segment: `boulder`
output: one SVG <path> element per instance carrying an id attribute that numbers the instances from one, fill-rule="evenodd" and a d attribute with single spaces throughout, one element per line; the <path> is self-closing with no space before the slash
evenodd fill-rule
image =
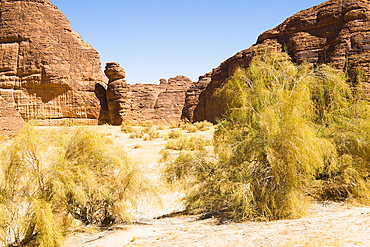
<path id="1" fill-rule="evenodd" d="M 163 78 L 159 80 L 160 84 L 167 84 L 167 80 Z"/>
<path id="2" fill-rule="evenodd" d="M 194 117 L 194 121 L 206 120 L 214 122 L 216 118 L 222 116 L 226 108 L 225 104 L 223 100 L 214 96 L 214 92 L 225 83 L 231 77 L 238 66 L 244 67 L 248 67 L 254 53 L 258 50 L 275 49 L 279 51 L 287 50 L 293 61 L 299 64 L 304 63 L 308 63 L 315 66 L 321 63 L 329 63 L 340 69 L 348 70 L 352 82 L 360 69 L 362 72 L 363 78 L 366 82 L 370 83 L 370 3 L 369 1 L 349 0 L 345 1 L 339 0 L 329 0 L 319 5 L 306 10 L 301 11 L 286 20 L 281 24 L 275 28 L 265 32 L 258 37 L 257 43 L 250 48 L 240 52 L 223 63 L 211 73 L 211 81 L 205 89 L 201 89 L 198 100 L 199 102 L 192 113 Z"/>
<path id="3" fill-rule="evenodd" d="M 114 62 L 110 62 L 106 64 L 105 70 L 104 72 L 107 77 L 109 80 L 110 81 L 114 81 L 120 79 L 124 79 L 125 77 L 125 72 L 121 66 L 120 67 L 119 63 Z"/>
<path id="4" fill-rule="evenodd" d="M 42 123 L 45 119 L 49 125 L 67 118 L 93 124 L 97 123 L 101 108 L 101 103 L 96 94 L 96 84 L 102 84 L 102 77 L 99 54 L 89 45 L 85 43 L 77 33 L 73 31 L 66 17 L 48 0 L 1 0 L 0 8 L 0 95 L 10 105 L 17 109 L 25 121 L 37 119 Z"/>

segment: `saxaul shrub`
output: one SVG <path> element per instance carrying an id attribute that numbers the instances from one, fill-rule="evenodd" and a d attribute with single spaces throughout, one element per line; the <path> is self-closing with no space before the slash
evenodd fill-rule
<path id="1" fill-rule="evenodd" d="M 179 127 L 180 128 L 183 130 L 185 130 L 189 133 L 196 133 L 198 130 L 198 128 L 194 125 L 192 123 L 186 122 L 180 122 Z"/>
<path id="2" fill-rule="evenodd" d="M 0 166 L 0 241 L 9 246 L 59 246 L 63 240 L 63 234 L 68 228 L 73 217 L 87 224 L 107 225 L 114 223 L 130 221 L 130 209 L 135 206 L 136 200 L 142 193 L 146 193 L 148 187 L 141 178 L 135 167 L 130 164 L 125 154 L 119 147 L 115 147 L 112 142 L 94 131 L 84 128 L 63 129 L 57 133 L 47 135 L 28 126 L 2 154 Z"/>
<path id="3" fill-rule="evenodd" d="M 154 130 L 155 129 L 150 129 L 146 135 L 144 135 L 143 140 L 146 141 L 151 141 L 159 138 L 160 137 L 159 132 Z"/>
<path id="4" fill-rule="evenodd" d="M 369 191 L 369 158 L 370 144 L 368 135 L 370 126 L 370 107 L 368 94 L 361 80 L 349 86 L 345 73 L 326 65 L 321 65 L 314 69 L 304 65 L 298 66 L 292 63 L 287 53 L 258 53 L 253 59 L 248 69 L 238 69 L 233 76 L 218 93 L 227 102 L 228 110 L 223 120 L 219 121 L 214 137 L 214 145 L 218 160 L 210 161 L 189 155 L 180 157 L 166 166 L 169 180 L 178 180 L 191 176 L 194 185 L 185 198 L 186 206 L 189 212 L 225 211 L 229 216 L 242 220 L 249 219 L 269 220 L 296 217 L 305 212 L 308 196 L 320 200 L 324 199 L 339 200 L 354 200 L 368 204 L 370 200 Z"/>
<path id="5" fill-rule="evenodd" d="M 197 127 L 198 130 L 203 131 L 209 130 L 212 126 L 213 128 L 213 124 L 207 121 L 202 121 L 200 122 L 196 122 L 192 124 Z"/>
<path id="6" fill-rule="evenodd" d="M 131 165 L 123 151 L 113 145 L 112 141 L 103 137 L 98 133 L 78 128 L 71 134 L 63 148 L 64 153 L 58 165 L 62 173 L 59 177 L 58 186 L 64 187 L 64 199 L 69 213 L 86 224 L 108 225 L 113 223 L 130 221 L 130 208 L 135 205 L 136 200 L 146 187 L 141 179 L 139 174 L 135 167 Z"/>
<path id="7" fill-rule="evenodd" d="M 369 133 L 370 127 L 370 100 L 367 88 L 363 82 L 360 69 L 358 72 L 358 77 L 356 82 L 351 87 L 347 82 L 347 74 L 325 65 L 319 67 L 316 74 L 316 82 L 313 87 L 313 99 L 315 103 L 315 116 L 314 121 L 317 125 L 319 135 L 331 141 L 336 147 L 337 156 L 334 162 L 328 162 L 323 171 L 317 174 L 317 179 L 310 193 L 319 200 L 347 200 L 356 201 L 363 204 L 370 204 L 370 155 L 369 157 L 370 145 Z"/>
<path id="8" fill-rule="evenodd" d="M 211 141 L 200 138 L 192 137 L 188 138 L 186 135 L 182 135 L 177 139 L 173 139 L 167 142 L 165 146 L 166 149 L 179 150 L 183 150 L 198 151 L 205 150 L 205 146 L 211 145 Z"/>
<path id="9" fill-rule="evenodd" d="M 166 129 L 166 126 L 162 124 L 160 124 L 156 126 L 157 128 L 157 130 L 162 130 Z"/>
<path id="10" fill-rule="evenodd" d="M 255 57 L 247 70 L 239 69 L 219 93 L 225 98 L 229 107 L 225 120 L 219 123 L 215 136 L 215 147 L 219 157 L 219 161 L 216 165 L 214 175 L 200 184 L 198 190 L 201 194 L 193 194 L 189 199 L 195 201 L 194 205 L 199 205 L 209 210 L 227 210 L 231 216 L 241 219 L 266 219 L 271 220 L 299 216 L 304 212 L 306 202 L 304 194 L 307 188 L 315 178 L 317 170 L 323 169 L 326 159 L 335 154 L 334 146 L 326 140 L 317 136 L 315 128 L 311 124 L 311 119 L 314 113 L 310 90 L 311 72 L 306 66 L 295 66 L 290 60 L 287 54 L 281 53 L 269 53 Z M 212 181 L 221 180 L 220 184 Z"/>
<path id="11" fill-rule="evenodd" d="M 123 121 L 120 126 L 120 130 L 124 133 L 134 133 L 135 131 L 135 129 L 132 123 L 131 122 L 127 122 Z"/>
<path id="12" fill-rule="evenodd" d="M 132 133 L 129 135 L 129 139 L 138 139 L 143 137 L 144 135 L 145 134 L 141 131 L 137 130 L 136 131 Z"/>
<path id="13" fill-rule="evenodd" d="M 181 137 L 182 135 L 182 133 L 178 130 L 171 130 L 168 134 L 168 138 L 171 139 L 177 139 Z"/>
<path id="14" fill-rule="evenodd" d="M 9 246 L 57 246 L 61 244 L 63 239 L 62 235 L 64 228 L 62 222 L 63 209 L 55 207 L 59 205 L 58 198 L 54 196 L 52 182 L 54 178 L 53 161 L 44 157 L 47 155 L 58 157 L 57 152 L 50 148 L 48 140 L 43 138 L 28 125 L 24 130 L 22 134 L 15 139 L 13 144 L 6 149 L 2 154 L 1 159 L 0 206 L 0 241 Z"/>
<path id="15" fill-rule="evenodd" d="M 162 156 L 160 162 L 164 165 L 164 169 L 162 174 L 162 178 L 168 183 L 172 185 L 177 183 L 181 185 L 186 189 L 194 185 L 195 180 L 197 177 L 193 174 L 200 174 L 203 172 L 206 176 L 205 167 L 208 167 L 206 159 L 208 154 L 205 150 L 197 151 L 193 152 L 189 150 L 182 151 L 179 153 L 174 153 L 167 150 L 162 151 Z"/>
<path id="16" fill-rule="evenodd" d="M 171 121 L 169 125 L 169 129 L 174 129 L 179 128 L 179 125 L 181 124 L 174 122 Z"/>
<path id="17" fill-rule="evenodd" d="M 145 121 L 140 124 L 140 125 L 142 128 L 142 130 L 140 130 L 144 133 L 147 133 L 152 129 L 153 125 L 154 124 L 150 121 Z"/>

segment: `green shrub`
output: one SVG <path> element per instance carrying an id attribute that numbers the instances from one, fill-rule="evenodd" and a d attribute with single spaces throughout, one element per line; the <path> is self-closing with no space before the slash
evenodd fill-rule
<path id="1" fill-rule="evenodd" d="M 206 121 L 198 122 L 193 123 L 194 127 L 195 125 L 197 129 L 201 131 L 205 131 L 211 129 L 209 128 L 213 127 L 213 124 L 205 120 Z"/>
<path id="2" fill-rule="evenodd" d="M 130 122 L 122 122 L 122 124 L 120 126 L 121 131 L 124 133 L 133 133 L 135 132 L 135 128 L 134 128 L 132 123 Z"/>
<path id="3" fill-rule="evenodd" d="M 310 120 L 313 114 L 313 107 L 310 91 L 310 71 L 304 66 L 296 67 L 285 53 L 270 53 L 255 57 L 246 71 L 239 69 L 220 92 L 227 102 L 229 107 L 225 121 L 220 122 L 215 135 L 215 148 L 220 158 L 218 163 L 214 166 L 215 173 L 199 185 L 199 194 L 194 193 L 188 198 L 190 208 L 195 209 L 197 205 L 208 210 L 216 210 L 227 209 L 231 216 L 241 219 L 266 219 L 271 220 L 290 217 L 297 217 L 305 211 L 305 196 L 306 188 L 314 181 L 317 170 L 323 169 L 326 159 L 335 153 L 334 147 L 328 141 L 317 136 Z"/>
<path id="4" fill-rule="evenodd" d="M 189 211 L 197 213 L 218 210 L 224 211 L 230 216 L 239 219 L 254 219 L 269 220 L 296 217 L 304 213 L 307 202 L 307 195 L 319 200 L 352 200 L 370 205 L 370 139 L 368 134 L 370 127 L 370 102 L 368 92 L 360 79 L 350 87 L 346 75 L 341 71 L 326 65 L 322 65 L 313 70 L 304 65 L 298 66 L 293 64 L 286 53 L 261 53 L 254 57 L 248 69 L 239 69 L 219 92 L 229 107 L 224 119 L 219 122 L 214 137 L 215 152 L 218 156 L 218 162 L 206 162 L 187 155 L 180 157 L 168 166 L 167 172 L 170 179 L 174 180 L 189 176 L 188 169 L 194 181 L 192 190 L 185 196 L 186 206 Z"/>
<path id="5" fill-rule="evenodd" d="M 161 124 L 160 123 L 157 127 L 157 130 L 162 130 L 166 129 L 166 126 L 165 126 Z"/>
<path id="6" fill-rule="evenodd" d="M 143 138 L 144 133 L 141 131 L 136 131 L 134 132 L 129 135 L 129 139 L 136 139 Z"/>
<path id="7" fill-rule="evenodd" d="M 75 125 L 74 124 L 71 120 L 67 119 L 63 119 L 60 123 L 59 126 L 63 126 L 68 127 Z"/>
<path id="8" fill-rule="evenodd" d="M 180 122 L 179 126 L 182 130 L 186 130 L 189 133 L 196 133 L 198 130 L 198 128 L 192 124 L 188 122 Z"/>
<path id="9" fill-rule="evenodd" d="M 202 138 L 197 138 L 193 137 L 189 138 L 186 136 L 181 136 L 180 138 L 171 140 L 166 143 L 165 147 L 166 149 L 179 150 L 188 150 L 192 151 L 201 150 L 205 150 L 205 146 L 207 146 L 211 144 L 211 142 L 206 140 L 200 139 Z"/>
<path id="10" fill-rule="evenodd" d="M 76 218 L 87 224 L 107 225 L 118 222 L 126 222 L 130 220 L 129 208 L 135 201 L 140 191 L 144 188 L 137 170 L 128 161 L 124 152 L 114 146 L 111 140 L 104 139 L 101 135 L 91 131 L 78 128 L 72 134 L 66 143 L 64 157 L 58 165 L 63 172 L 59 177 L 63 178 L 58 183 L 62 183 L 68 211 Z M 68 169 L 68 173 L 64 172 Z"/>
<path id="11" fill-rule="evenodd" d="M 172 184 L 179 181 L 185 185 L 185 187 L 193 184 L 195 178 L 192 174 L 198 174 L 202 172 L 198 170 L 207 168 L 207 163 L 205 160 L 206 153 L 203 149 L 202 152 L 192 152 L 188 151 L 174 154 L 167 151 L 162 152 L 162 157 L 160 161 L 164 166 L 164 171 L 162 176 L 167 183 Z"/>
<path id="12" fill-rule="evenodd" d="M 145 121 L 141 123 L 140 126 L 144 128 L 152 128 L 153 127 L 153 123 L 150 121 Z"/>
<path id="13" fill-rule="evenodd" d="M 168 138 L 171 139 L 177 139 L 181 137 L 182 135 L 180 131 L 176 130 L 171 130 L 168 134 Z"/>
<path id="14" fill-rule="evenodd" d="M 159 133 L 158 131 L 154 131 L 152 128 L 145 136 L 144 134 L 143 140 L 146 141 L 151 141 L 159 138 Z"/>
<path id="15" fill-rule="evenodd" d="M 173 122 L 171 121 L 169 125 L 170 130 L 171 129 L 174 129 L 179 127 L 179 123 Z"/>
<path id="16" fill-rule="evenodd" d="M 203 159 L 195 159 L 190 155 L 183 155 L 167 166 L 167 174 L 171 181 L 192 175 L 194 185 L 185 198 L 187 210 L 196 213 L 222 210 L 232 217 L 243 220 L 248 219 L 270 220 L 295 217 L 304 213 L 309 195 L 317 199 L 345 200 L 352 199 L 366 204 L 370 202 L 369 176 L 370 172 L 370 140 L 367 133 L 370 127 L 370 107 L 368 94 L 360 80 L 351 87 L 347 82 L 346 74 L 327 65 L 322 65 L 313 70 L 304 65 L 298 66 L 294 65 L 286 53 L 261 53 L 254 57 L 248 69 L 239 69 L 219 92 L 229 107 L 224 119 L 219 121 L 214 137 L 215 151 L 218 157 L 218 161 L 207 162 Z M 181 143 L 176 145 L 172 144 L 175 148 L 180 147 Z"/>
<path id="17" fill-rule="evenodd" d="M 33 131 L 30 126 L 26 126 L 22 133 L 18 137 L 14 139 L 14 143 L 10 146 L 2 153 L 1 164 L 2 175 L 0 185 L 0 241 L 9 246 L 57 246 L 61 244 L 63 239 L 63 224 L 58 212 L 64 210 L 53 207 L 59 204 L 53 193 L 52 182 L 54 178 L 52 161 L 43 158 L 44 155 L 59 156 L 53 149 L 49 148 L 50 141 L 42 139 L 37 132 Z"/>
<path id="18" fill-rule="evenodd" d="M 323 137 L 329 140 L 335 145 L 337 154 L 335 162 L 328 162 L 323 171 L 317 173 L 317 180 L 310 192 L 314 197 L 320 200 L 349 200 L 356 201 L 363 204 L 370 204 L 370 158 L 369 154 L 370 148 L 370 139 L 368 133 L 370 126 L 370 101 L 368 90 L 362 80 L 360 71 L 357 82 L 351 87 L 347 82 L 347 76 L 342 72 L 326 66 L 321 66 L 318 70 L 317 76 L 320 80 L 314 84 L 313 98 L 316 103 L 316 117 L 314 120 L 318 126 L 318 134 Z"/>
<path id="19" fill-rule="evenodd" d="M 125 154 L 110 141 L 104 138 L 99 134 L 85 128 L 64 129 L 47 135 L 35 130 L 29 125 L 24 130 L 2 154 L 0 165 L 0 241 L 9 246 L 58 246 L 62 243 L 63 235 L 68 228 L 72 216 L 86 224 L 106 225 L 118 222 L 128 222 L 130 218 L 130 208 L 135 205 L 137 197 L 148 189 L 135 168 L 128 161 Z"/>

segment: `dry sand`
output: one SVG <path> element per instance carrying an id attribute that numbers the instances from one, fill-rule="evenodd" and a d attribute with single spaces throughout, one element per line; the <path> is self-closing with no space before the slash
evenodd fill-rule
<path id="1" fill-rule="evenodd" d="M 99 130 L 117 143 L 123 144 L 131 159 L 136 162 L 144 174 L 158 186 L 158 193 L 164 205 L 153 204 L 144 199 L 134 213 L 136 223 L 132 225 L 119 225 L 106 229 L 95 229 L 91 227 L 77 227 L 66 238 L 65 246 L 91 247 L 150 246 L 280 246 L 370 246 L 370 207 L 358 207 L 335 203 L 313 203 L 305 217 L 293 220 L 284 220 L 269 222 L 246 222 L 242 223 L 228 222 L 222 222 L 213 218 L 201 220 L 198 216 L 192 216 L 180 215 L 155 219 L 156 217 L 182 210 L 181 198 L 184 194 L 180 191 L 170 191 L 159 181 L 160 175 L 160 166 L 158 162 L 160 153 L 167 141 L 163 138 L 152 141 L 142 141 L 142 139 L 128 139 L 129 134 L 120 133 L 119 127 L 109 126 L 97 126 Z M 198 131 L 195 135 L 208 139 L 212 139 L 212 130 L 205 132 Z M 166 136 L 169 130 L 160 131 L 162 136 Z"/>

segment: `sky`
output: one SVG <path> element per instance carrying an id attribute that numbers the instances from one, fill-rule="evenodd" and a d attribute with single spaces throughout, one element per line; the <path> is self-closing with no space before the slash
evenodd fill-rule
<path id="1" fill-rule="evenodd" d="M 181 74 L 197 82 L 198 77 L 211 71 L 224 61 L 238 52 L 248 48 L 255 43 L 259 35 L 266 31 L 275 27 L 291 16 L 300 11 L 322 3 L 324 0 L 207 0 L 64 0 L 51 0 L 64 14 L 69 20 L 72 28 L 81 35 L 83 40 L 93 46 L 100 54 L 103 70 L 107 62 L 118 62 L 126 73 L 126 81 L 131 84 L 140 83 L 153 83 L 158 84 L 161 78 L 169 79 Z"/>

